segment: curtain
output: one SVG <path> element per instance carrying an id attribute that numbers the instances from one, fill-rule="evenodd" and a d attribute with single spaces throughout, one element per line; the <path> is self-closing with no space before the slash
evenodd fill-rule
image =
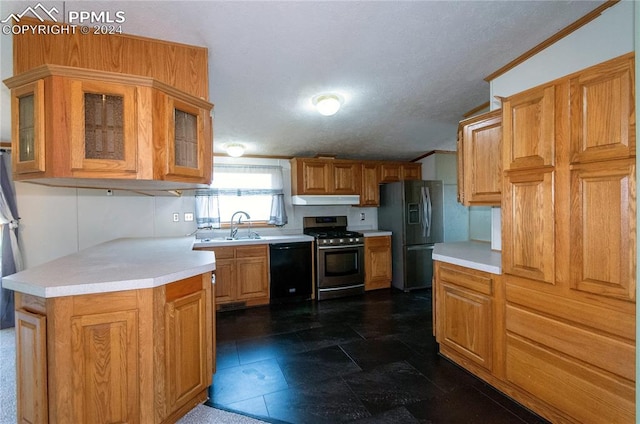
<path id="1" fill-rule="evenodd" d="M 220 221 L 219 200 L 217 190 L 197 190 L 195 195 L 196 205 L 196 210 L 195 210 L 197 226 L 198 229 L 220 229 Z"/>
<path id="2" fill-rule="evenodd" d="M 272 198 L 270 217 L 268 223 L 277 226 L 283 226 L 288 223 L 288 219 L 285 208 L 284 197 L 284 193 L 274 194 Z"/>
<path id="3" fill-rule="evenodd" d="M 18 223 L 19 219 L 18 215 L 16 199 L 9 168 L 11 158 L 9 152 L 0 152 L 0 219 L 2 243 L 1 248 L 2 260 L 0 268 L 0 272 L 2 276 L 10 275 L 23 269 L 22 257 L 18 241 Z M 2 287 L 0 290 L 0 328 L 14 327 L 14 301 L 13 292 Z"/>

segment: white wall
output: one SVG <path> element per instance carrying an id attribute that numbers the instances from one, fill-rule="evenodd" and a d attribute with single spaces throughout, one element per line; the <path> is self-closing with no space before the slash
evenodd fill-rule
<path id="1" fill-rule="evenodd" d="M 490 82 L 490 98 L 492 110 L 500 107 L 500 103 L 494 96 L 506 97 L 591 66 L 630 52 L 634 50 L 634 21 L 633 17 L 634 1 L 625 0 L 607 9 L 602 15 L 576 31 L 545 49 L 531 58 Z"/>
<path id="2" fill-rule="evenodd" d="M 110 197 L 105 190 L 48 187 L 30 183 L 18 182 L 15 184 L 20 218 L 20 228 L 19 233 L 26 267 L 31 267 L 100 243 L 120 237 L 146 237 L 183 235 L 194 230 L 196 224 L 184 221 L 184 212 L 194 212 L 194 202 L 192 194 L 181 197 L 152 197 L 115 190 Z M 181 219 L 179 223 L 173 223 L 172 216 L 174 212 L 180 213 Z"/>

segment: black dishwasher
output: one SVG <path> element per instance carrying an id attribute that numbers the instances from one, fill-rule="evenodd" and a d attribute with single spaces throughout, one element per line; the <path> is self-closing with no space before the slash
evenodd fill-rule
<path id="1" fill-rule="evenodd" d="M 313 271 L 312 262 L 312 249 L 311 242 L 295 242 L 293 243 L 282 243 L 270 244 L 270 303 L 282 303 L 307 300 L 311 298 L 312 288 L 312 275 Z"/>

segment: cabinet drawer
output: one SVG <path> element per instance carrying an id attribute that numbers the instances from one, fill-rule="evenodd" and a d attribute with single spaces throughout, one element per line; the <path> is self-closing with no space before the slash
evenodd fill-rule
<path id="1" fill-rule="evenodd" d="M 453 268 L 447 265 L 448 266 L 440 266 L 439 277 L 442 282 L 449 282 L 486 295 L 492 295 L 493 291 L 493 279 L 489 274 L 478 272 L 474 272 L 471 270 L 465 270 Z"/>
<path id="2" fill-rule="evenodd" d="M 267 245 L 246 246 L 236 247 L 236 258 L 259 257 L 267 257 Z"/>
<path id="3" fill-rule="evenodd" d="M 216 257 L 216 261 L 218 259 L 233 259 L 234 257 L 234 247 L 216 247 L 217 248 L 213 249 L 214 252 Z"/>

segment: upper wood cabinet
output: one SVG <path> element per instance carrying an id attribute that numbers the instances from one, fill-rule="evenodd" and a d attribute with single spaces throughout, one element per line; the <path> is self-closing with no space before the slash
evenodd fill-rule
<path id="1" fill-rule="evenodd" d="M 307 158 L 295 158 L 291 160 L 292 174 L 292 195 L 319 195 L 338 194 L 351 195 L 360 193 L 360 186 L 361 182 L 360 177 L 361 168 L 359 162 L 347 160 Z"/>
<path id="2" fill-rule="evenodd" d="M 38 80 L 21 86 L 12 90 L 11 108 L 12 112 L 12 134 L 13 146 L 12 165 L 14 174 L 23 174 L 45 172 L 45 155 L 44 98 L 44 80 Z"/>
<path id="3" fill-rule="evenodd" d="M 422 179 L 422 166 L 420 163 L 402 162 L 380 162 L 380 182 L 383 183 L 393 182 L 407 180 L 418 180 Z"/>
<path id="4" fill-rule="evenodd" d="M 497 110 L 461 121 L 459 128 L 458 151 L 459 162 L 458 167 L 458 201 L 468 206 L 475 205 L 494 205 L 499 206 L 501 202 L 502 174 L 502 110 Z"/>
<path id="5" fill-rule="evenodd" d="M 571 113 L 571 162 L 587 162 L 635 156 L 635 115 L 634 62 L 633 58 L 624 57 L 603 65 L 598 65 L 578 74 L 570 79 Z"/>
<path id="6" fill-rule="evenodd" d="M 548 84 L 519 93 L 504 100 L 502 104 L 503 116 L 502 122 L 503 140 L 503 166 L 505 170 L 531 168 L 543 166 L 553 166 L 555 162 L 555 145 L 556 101 L 560 102 L 559 108 L 562 109 L 562 102 L 568 99 L 557 91 L 560 87 L 554 84 Z"/>
<path id="7" fill-rule="evenodd" d="M 206 48 L 128 35 L 95 35 L 69 31 L 58 34 L 54 43 L 40 34 L 26 32 L 13 36 L 14 50 L 22 53 L 14 59 L 14 76 L 4 81 L 12 93 L 12 136 L 14 180 L 35 182 L 49 185 L 137 190 L 142 191 L 172 190 L 205 187 L 212 181 L 212 121 L 210 116 L 213 105 L 208 102 L 208 54 Z M 24 23 L 50 25 L 25 17 Z"/>
<path id="8" fill-rule="evenodd" d="M 50 65 L 46 65 L 4 81 L 12 89 L 13 119 L 13 132 L 12 148 L 20 154 L 13 155 L 15 180 L 41 182 L 50 185 L 107 188 L 138 189 L 170 189 L 191 188 L 210 183 L 212 168 L 212 135 L 210 113 L 213 105 L 203 100 L 183 93 L 148 78 Z"/>
<path id="9" fill-rule="evenodd" d="M 366 162 L 361 164 L 361 179 L 360 202 L 360 206 L 367 206 L 376 207 L 380 205 L 380 190 L 379 186 L 380 182 L 380 165 L 376 162 Z"/>

